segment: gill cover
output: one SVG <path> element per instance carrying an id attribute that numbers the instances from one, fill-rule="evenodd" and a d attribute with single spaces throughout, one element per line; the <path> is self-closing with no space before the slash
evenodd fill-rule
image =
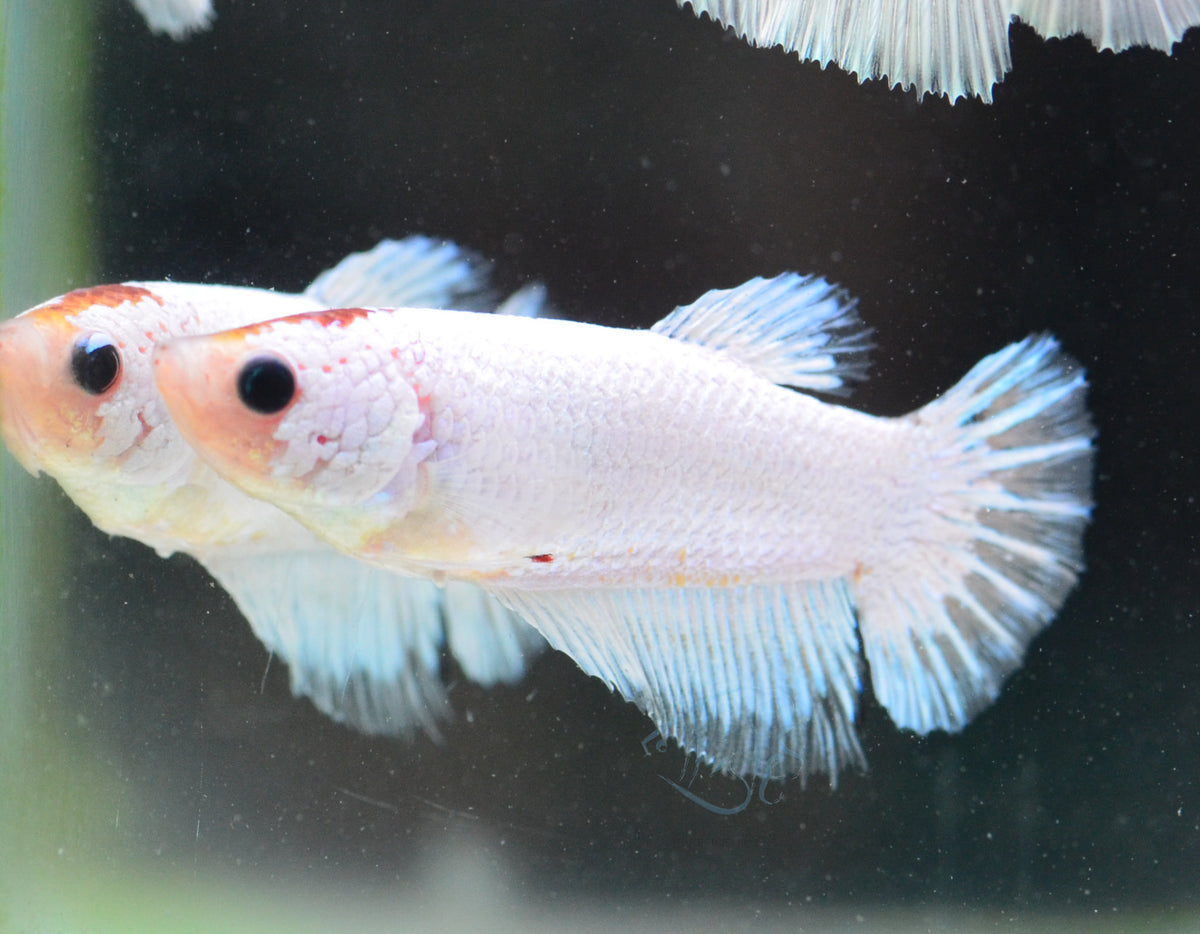
<path id="1" fill-rule="evenodd" d="M 416 467 L 431 445 L 414 443 L 414 436 L 426 421 L 401 353 L 393 353 L 376 334 L 371 316 L 390 312 L 333 311 L 291 318 L 202 338 L 176 340 L 162 347 L 156 359 L 158 385 L 180 429 L 217 468 L 249 492 L 270 496 L 275 502 L 330 506 L 355 505 L 383 492 L 400 493 L 414 486 Z"/>

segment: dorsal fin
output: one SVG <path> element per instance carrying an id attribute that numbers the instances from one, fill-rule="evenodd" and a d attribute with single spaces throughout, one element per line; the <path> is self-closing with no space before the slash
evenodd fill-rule
<path id="1" fill-rule="evenodd" d="M 535 282 L 523 286 L 498 305 L 490 281 L 491 264 L 483 258 L 452 243 L 416 235 L 400 240 L 384 240 L 369 251 L 351 254 L 334 267 L 320 274 L 305 291 L 306 296 L 330 308 L 371 307 L 409 307 L 483 311 L 533 318 L 547 315 L 546 286 Z"/>
<path id="2" fill-rule="evenodd" d="M 487 303 L 490 263 L 450 242 L 414 235 L 401 240 L 384 240 L 369 251 L 350 254 L 334 267 L 320 274 L 306 290 L 305 295 L 329 307 L 349 307 L 353 306 L 454 308 L 464 310 L 482 310 Z"/>
<path id="3" fill-rule="evenodd" d="M 708 291 L 691 305 L 679 307 L 652 327 L 652 331 L 674 339 L 708 347 L 732 357 L 771 382 L 803 389 L 838 394 L 848 392 L 848 381 L 865 379 L 870 330 L 863 329 L 853 301 L 843 290 L 818 277 L 787 273 L 769 279 L 755 278 L 733 289 Z"/>

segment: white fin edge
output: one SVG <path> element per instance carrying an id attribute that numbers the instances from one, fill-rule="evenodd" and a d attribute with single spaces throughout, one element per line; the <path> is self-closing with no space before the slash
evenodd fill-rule
<path id="1" fill-rule="evenodd" d="M 530 283 L 521 287 L 501 303 L 495 310 L 495 314 L 529 318 L 554 317 L 554 313 L 548 308 L 546 287 L 540 283 Z"/>
<path id="2" fill-rule="evenodd" d="M 891 85 L 947 97 L 952 103 L 960 97 L 977 96 L 989 102 L 993 87 L 1012 66 L 1007 36 L 1011 13 L 999 0 L 676 0 L 681 7 L 690 5 L 697 16 L 707 15 L 753 45 L 763 47 L 777 46 L 824 67 L 832 63 L 858 76 L 860 81 L 885 77 Z"/>
<path id="3" fill-rule="evenodd" d="M 514 684 L 524 677 L 528 663 L 545 649 L 546 643 L 538 632 L 496 600 L 493 596 L 474 584 L 452 580 L 445 583 L 443 593 L 446 640 L 450 652 L 467 678 L 485 687 L 501 684 Z"/>
<path id="4" fill-rule="evenodd" d="M 1189 28 L 1200 24 L 1200 0 L 1010 0 L 1012 13 L 1047 38 L 1062 38 L 1082 33 L 1099 49 L 1119 52 L 1134 46 L 1146 46 L 1168 53 Z"/>
<path id="5" fill-rule="evenodd" d="M 840 769 L 865 763 L 853 726 L 860 684 L 858 650 L 852 606 L 844 582 L 834 581 L 804 585 L 673 589 L 541 591 L 497 590 L 496 595 L 543 633 L 551 646 L 566 653 L 586 672 L 597 677 L 648 714 L 662 733 L 721 772 L 775 778 L 826 772 L 834 785 Z"/>
<path id="6" fill-rule="evenodd" d="M 293 694 L 309 698 L 317 708 L 333 719 L 368 733 L 405 736 L 419 731 L 440 739 L 438 724 L 449 717 L 450 709 L 439 673 L 443 633 L 439 589 L 432 581 L 403 577 L 331 551 L 209 559 L 203 564 L 232 597 L 262 643 L 289 665 Z"/>
<path id="7" fill-rule="evenodd" d="M 845 393 L 850 381 L 865 379 L 870 331 L 863 329 L 855 308 L 856 304 L 845 292 L 820 277 L 786 273 L 770 279 L 754 278 L 733 289 L 711 290 L 690 305 L 679 307 L 650 328 L 653 332 L 725 354 L 771 382 L 802 389 L 831 393 Z"/>
<path id="8" fill-rule="evenodd" d="M 305 291 L 306 296 L 328 307 L 417 307 L 480 310 L 486 303 L 490 263 L 450 242 L 415 235 L 399 240 L 384 240 L 368 251 L 350 254 L 335 266 L 319 275 Z"/>
<path id="9" fill-rule="evenodd" d="M 1090 516 L 1094 429 L 1085 406 L 1086 382 L 1082 369 L 1047 334 L 1028 338 L 982 360 L 948 393 L 906 418 L 926 436 L 935 455 L 929 467 L 931 521 L 922 540 L 912 542 L 892 567 L 877 567 L 854 582 L 860 632 L 876 696 L 898 725 L 924 734 L 935 729 L 958 730 L 995 698 L 1005 678 L 1020 665 L 1028 642 L 1050 622 L 1083 569 L 1082 535 Z"/>
<path id="10" fill-rule="evenodd" d="M 215 15 L 211 0 L 132 0 L 133 5 L 143 16 L 152 32 L 166 34 L 176 41 L 182 40 L 194 32 L 209 28 Z"/>

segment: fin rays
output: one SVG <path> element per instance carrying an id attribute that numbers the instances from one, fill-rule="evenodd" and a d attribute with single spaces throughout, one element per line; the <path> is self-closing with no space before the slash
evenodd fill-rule
<path id="1" fill-rule="evenodd" d="M 663 733 L 720 771 L 768 777 L 826 772 L 835 783 L 839 769 L 864 762 L 853 728 L 859 683 L 853 612 L 845 585 L 836 581 L 801 585 L 707 589 L 693 588 L 616 591 L 497 591 L 499 598 L 535 625 L 554 646 L 644 710 Z"/>
<path id="2" fill-rule="evenodd" d="M 898 560 L 908 571 L 882 567 L 855 586 L 862 637 L 876 695 L 899 725 L 924 733 L 937 728 L 955 730 L 995 697 L 1004 678 L 1019 664 L 1026 645 L 1050 620 L 1083 569 L 1081 535 L 1090 515 L 1091 424 L 1084 405 L 1086 383 L 1080 369 L 1044 334 L 1013 345 L 983 360 L 945 395 L 909 418 L 939 440 L 932 443 L 944 451 L 940 468 L 930 475 L 933 520 Z"/>
<path id="3" fill-rule="evenodd" d="M 863 329 L 853 301 L 845 292 L 819 277 L 786 273 L 770 279 L 755 278 L 733 289 L 712 289 L 690 305 L 679 307 L 651 328 L 655 333 L 726 354 L 773 383 L 835 394 L 848 393 L 848 382 L 865 379 L 870 330 Z"/>
<path id="4" fill-rule="evenodd" d="M 764 47 L 778 46 L 825 67 L 833 63 L 863 79 L 886 78 L 891 85 L 944 96 L 951 100 L 975 96 L 989 103 L 993 87 L 1012 66 L 1007 31 L 1014 15 L 1046 37 L 1063 37 L 1082 32 L 1097 48 L 1118 51 L 1140 44 L 1168 52 L 1189 27 L 1200 24 L 1200 0 L 676 0 L 681 7 L 690 5 L 697 16 L 707 15 L 753 45 Z"/>

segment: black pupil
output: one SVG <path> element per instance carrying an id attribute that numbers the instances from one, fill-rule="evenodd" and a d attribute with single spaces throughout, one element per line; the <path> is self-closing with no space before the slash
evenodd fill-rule
<path id="1" fill-rule="evenodd" d="M 264 357 L 252 360 L 243 366 L 237 381 L 238 397 L 250 409 L 261 414 L 273 414 L 279 412 L 290 403 L 295 393 L 295 379 L 289 367 L 277 359 Z"/>
<path id="2" fill-rule="evenodd" d="M 120 355 L 117 349 L 108 339 L 98 335 L 94 335 L 79 342 L 73 350 L 71 358 L 71 372 L 76 383 L 89 394 L 98 395 L 105 393 L 116 381 L 121 369 Z"/>

